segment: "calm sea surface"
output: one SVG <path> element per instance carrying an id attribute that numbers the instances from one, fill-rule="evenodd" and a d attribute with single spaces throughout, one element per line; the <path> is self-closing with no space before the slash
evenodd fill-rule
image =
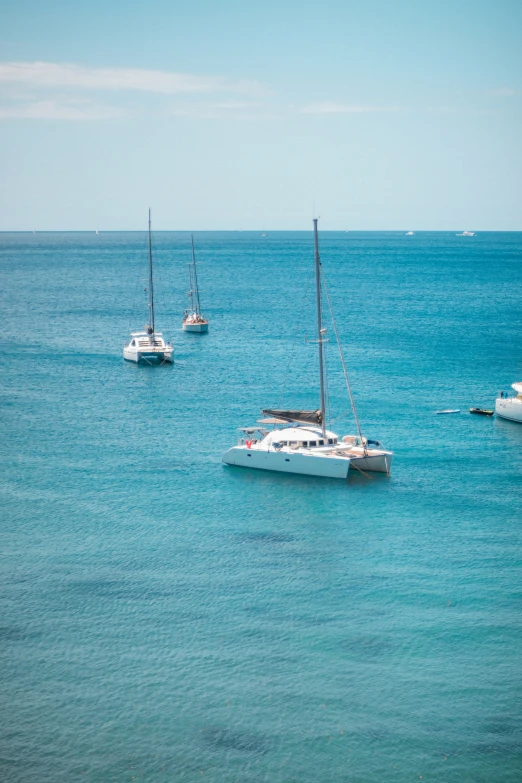
<path id="1" fill-rule="evenodd" d="M 351 475 L 346 482 L 226 468 L 220 457 L 237 440 L 237 427 L 254 424 L 263 406 L 318 407 L 318 386 L 314 340 L 313 233 L 196 233 L 203 312 L 211 318 L 209 335 L 185 335 L 180 328 L 188 287 L 189 233 L 159 233 L 154 236 L 157 279 L 157 326 L 175 342 L 176 364 L 153 369 L 123 362 L 121 350 L 128 333 L 146 322 L 146 235 L 142 233 L 0 235 L 1 363 L 1 420 L 0 779 L 10 783 L 47 783 L 145 781 L 152 783 L 372 783 L 378 781 L 517 783 L 522 779 L 522 425 L 469 415 L 469 406 L 493 407 L 497 391 L 522 378 L 522 234 L 480 234 L 471 239 L 450 233 L 321 233 L 321 253 L 364 432 L 396 451 L 392 477 Z M 328 348 L 330 405 L 335 431 L 354 432 L 334 342 Z M 443 408 L 461 408 L 457 416 L 434 416 Z"/>

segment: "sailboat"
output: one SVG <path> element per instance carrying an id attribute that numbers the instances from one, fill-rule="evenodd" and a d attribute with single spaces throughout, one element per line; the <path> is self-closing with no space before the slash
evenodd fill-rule
<path id="1" fill-rule="evenodd" d="M 195 255 L 193 235 L 191 235 L 192 256 L 192 260 L 189 266 L 190 290 L 188 294 L 191 300 L 191 307 L 185 310 L 183 318 L 182 327 L 184 331 L 199 333 L 208 332 L 209 321 L 201 315 L 200 308 L 199 293 L 197 276 Z"/>
<path id="2" fill-rule="evenodd" d="M 351 466 L 363 472 L 368 471 L 384 472 L 389 475 L 394 453 L 383 449 L 378 441 L 372 441 L 362 435 L 352 396 L 341 346 L 334 320 L 333 322 L 348 390 L 356 421 L 358 435 L 339 436 L 326 428 L 326 412 L 324 344 L 327 340 L 327 330 L 323 328 L 322 309 L 321 268 L 318 235 L 318 219 L 314 219 L 314 242 L 319 376 L 320 386 L 320 407 L 316 410 L 295 410 L 263 409 L 262 414 L 266 417 L 257 422 L 258 426 L 241 428 L 242 434 L 237 445 L 232 447 L 221 458 L 225 464 L 294 474 L 345 479 Z M 275 425 L 276 429 L 268 430 L 266 425 Z"/>
<path id="3" fill-rule="evenodd" d="M 163 334 L 155 330 L 154 296 L 151 229 L 151 211 L 149 208 L 148 235 L 149 277 L 148 294 L 149 323 L 145 326 L 143 331 L 132 332 L 129 341 L 124 345 L 123 354 L 125 360 L 138 363 L 155 364 L 161 364 L 173 361 L 173 347 L 164 339 Z"/>

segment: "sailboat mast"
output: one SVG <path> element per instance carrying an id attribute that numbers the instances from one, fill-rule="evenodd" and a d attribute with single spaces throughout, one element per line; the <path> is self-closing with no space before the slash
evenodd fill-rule
<path id="1" fill-rule="evenodd" d="M 153 279 L 152 256 L 151 229 L 151 211 L 149 207 L 148 236 L 149 258 L 149 325 L 152 330 L 152 334 L 154 334 L 154 302 Z"/>
<path id="2" fill-rule="evenodd" d="M 200 310 L 199 295 L 197 277 L 195 255 L 193 235 L 191 233 L 192 257 L 193 272 L 194 286 L 194 302 L 195 306 L 194 308 L 196 311 L 197 315 L 200 315 Z"/>
<path id="3" fill-rule="evenodd" d="M 314 228 L 315 267 L 316 277 L 316 291 L 317 313 L 318 342 L 319 354 L 320 391 L 321 399 L 321 424 L 323 436 L 326 437 L 326 425 L 325 421 L 326 417 L 325 394 L 324 369 L 323 343 L 322 320 L 321 295 L 321 282 L 319 246 L 318 237 L 318 219 L 313 218 Z"/>

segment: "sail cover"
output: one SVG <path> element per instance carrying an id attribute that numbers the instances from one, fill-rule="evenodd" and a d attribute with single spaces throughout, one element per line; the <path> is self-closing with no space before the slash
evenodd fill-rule
<path id="1" fill-rule="evenodd" d="M 285 421 L 294 421 L 311 424 L 322 424 L 322 415 L 321 410 L 310 411 L 304 410 L 283 410 L 268 409 L 262 410 L 262 414 L 266 416 L 272 416 Z"/>

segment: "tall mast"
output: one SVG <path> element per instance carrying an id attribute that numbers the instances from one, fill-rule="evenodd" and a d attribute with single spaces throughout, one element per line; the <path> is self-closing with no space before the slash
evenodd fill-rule
<path id="1" fill-rule="evenodd" d="M 321 297 L 321 288 L 320 261 L 318 235 L 318 219 L 313 218 L 314 228 L 315 267 L 316 277 L 316 291 L 317 313 L 318 342 L 319 354 L 320 389 L 321 399 L 321 416 L 322 420 L 321 424 L 323 436 L 326 437 L 326 425 L 325 421 L 326 417 L 325 400 L 324 366 L 323 349 L 323 341 Z"/>
<path id="2" fill-rule="evenodd" d="M 194 244 L 193 236 L 191 233 L 192 255 L 193 274 L 194 302 L 193 307 L 196 311 L 197 315 L 200 315 L 200 311 L 199 294 L 198 288 L 196 266 Z M 191 289 L 192 287 L 192 280 L 191 282 Z"/>
<path id="3" fill-rule="evenodd" d="M 151 230 L 151 211 L 149 207 L 148 235 L 149 257 L 149 325 L 152 330 L 152 334 L 154 334 L 154 303 L 153 280 L 152 255 Z"/>

